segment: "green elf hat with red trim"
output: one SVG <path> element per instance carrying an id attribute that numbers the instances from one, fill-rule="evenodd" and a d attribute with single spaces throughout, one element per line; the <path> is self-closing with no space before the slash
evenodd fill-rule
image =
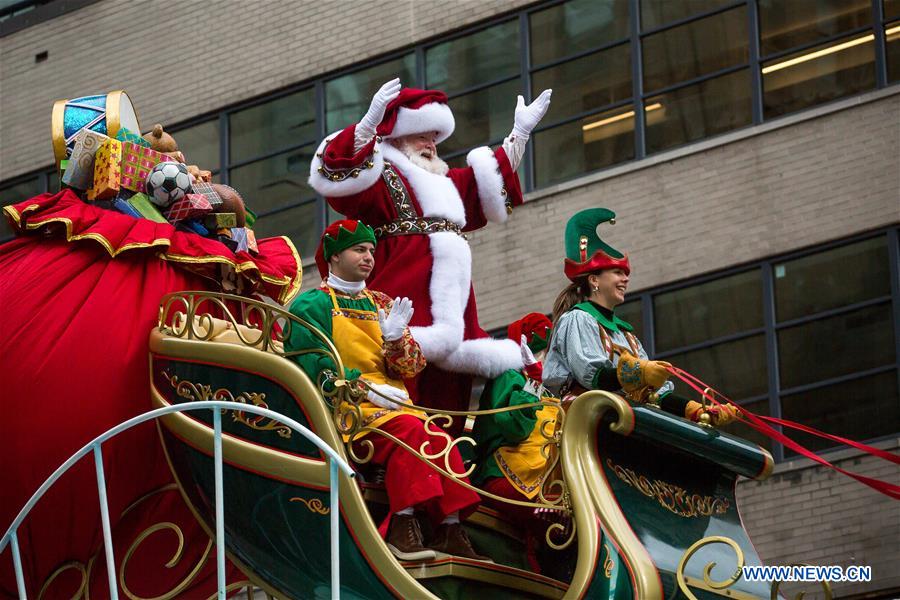
<path id="1" fill-rule="evenodd" d="M 329 225 L 325 230 L 316 251 L 315 258 L 320 275 L 324 278 L 328 275 L 328 259 L 335 254 L 361 243 L 368 242 L 377 245 L 375 235 L 372 228 L 358 220 L 339 220 Z"/>
<path id="2" fill-rule="evenodd" d="M 603 223 L 615 224 L 615 212 L 605 208 L 594 208 L 581 211 L 572 216 L 567 224 L 565 234 L 565 244 L 566 258 L 564 262 L 565 275 L 574 282 L 578 277 L 604 269 L 619 268 L 630 274 L 630 268 L 628 257 L 604 242 L 598 232 L 598 227 Z"/>
<path id="3" fill-rule="evenodd" d="M 552 323 L 546 315 L 534 312 L 526 315 L 522 318 L 512 323 L 508 326 L 508 338 L 520 344 L 522 334 L 526 336 L 526 342 L 532 352 L 536 354 L 547 347 L 552 333 Z"/>

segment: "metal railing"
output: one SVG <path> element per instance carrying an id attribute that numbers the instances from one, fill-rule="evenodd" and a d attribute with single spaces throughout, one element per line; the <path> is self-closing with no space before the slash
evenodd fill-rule
<path id="1" fill-rule="evenodd" d="M 118 589 L 116 584 L 113 549 L 101 445 L 105 441 L 134 426 L 167 414 L 202 409 L 212 409 L 214 417 L 215 520 L 216 532 L 217 592 L 219 600 L 226 600 L 225 565 L 225 550 L 221 415 L 223 410 L 233 410 L 253 413 L 278 421 L 298 432 L 324 452 L 328 459 L 330 476 L 331 598 L 339 599 L 339 484 L 337 476 L 339 467 L 348 477 L 354 477 L 354 473 L 349 464 L 319 437 L 303 425 L 279 413 L 256 406 L 237 402 L 215 401 L 198 401 L 169 406 L 153 410 L 123 422 L 95 438 L 83 447 L 58 468 L 36 491 L 18 514 L 0 540 L 0 554 L 10 544 L 19 598 L 23 600 L 27 598 L 17 535 L 18 529 L 31 510 L 51 486 L 78 461 L 90 452 L 94 453 L 94 458 L 99 497 L 105 554 L 111 600 L 118 600 Z"/>

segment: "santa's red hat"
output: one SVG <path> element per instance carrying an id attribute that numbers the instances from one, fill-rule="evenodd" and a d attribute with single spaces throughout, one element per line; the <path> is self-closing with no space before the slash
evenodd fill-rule
<path id="1" fill-rule="evenodd" d="M 377 128 L 376 133 L 385 138 L 394 138 L 433 131 L 438 133 L 435 143 L 440 143 L 451 135 L 455 128 L 455 120 L 449 107 L 446 94 L 437 90 L 425 90 L 410 88 L 403 88 L 398 96 L 387 105 L 382 121 Z"/>

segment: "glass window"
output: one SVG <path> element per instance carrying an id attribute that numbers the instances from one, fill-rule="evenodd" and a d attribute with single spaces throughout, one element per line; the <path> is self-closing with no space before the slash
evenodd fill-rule
<path id="1" fill-rule="evenodd" d="M 634 157 L 634 110 L 630 105 L 603 112 L 540 132 L 533 135 L 535 159 L 535 181 L 539 187 L 568 179 L 581 174 L 630 159 Z M 580 138 L 581 144 L 576 143 Z"/>
<path id="2" fill-rule="evenodd" d="M 795 326 L 778 331 L 778 343 L 781 389 L 786 389 L 893 363 L 896 359 L 890 301 L 881 304 Z"/>
<path id="3" fill-rule="evenodd" d="M 643 334 L 642 301 L 638 299 L 626 302 L 615 308 L 615 314 L 620 318 L 632 325 L 634 328 L 634 335 L 643 342 L 642 338 Z"/>
<path id="4" fill-rule="evenodd" d="M 646 145 L 648 153 L 655 152 L 750 125 L 752 120 L 751 91 L 748 68 L 739 71 L 645 99 L 646 125 Z"/>
<path id="5" fill-rule="evenodd" d="M 760 33 L 760 52 L 762 56 L 808 44 L 864 26 L 870 26 L 872 21 L 871 0 L 804 0 L 800 2 L 786 2 L 782 0 L 759 0 L 758 6 Z"/>
<path id="6" fill-rule="evenodd" d="M 827 44 L 773 60 L 763 65 L 764 111 L 766 118 L 784 114 L 874 88 L 875 82 L 874 43 L 872 34 L 863 34 L 834 41 Z"/>
<path id="7" fill-rule="evenodd" d="M 257 215 L 264 215 L 274 210 L 297 203 L 303 200 L 315 198 L 315 194 L 307 183 L 312 155 L 315 149 L 314 145 L 284 153 L 231 170 L 230 185 L 239 191 L 247 204 Z"/>
<path id="8" fill-rule="evenodd" d="M 762 279 L 759 269 L 750 271 L 681 289 L 656 295 L 654 299 L 654 312 L 656 339 L 656 351 L 660 352 L 763 326 L 762 299 Z"/>
<path id="9" fill-rule="evenodd" d="M 426 50 L 426 84 L 428 88 L 438 89 L 450 94 L 508 76 L 513 76 L 520 73 L 518 23 L 515 19 L 475 33 L 439 44 Z"/>
<path id="10" fill-rule="evenodd" d="M 745 425 L 736 421 L 720 429 L 731 434 L 745 439 L 755 443 L 770 451 L 772 448 L 772 439 Z M 745 403 L 739 403 L 753 414 L 768 416 L 770 413 L 768 399 Z"/>
<path id="11" fill-rule="evenodd" d="M 884 0 L 883 5 L 883 15 L 885 20 L 887 20 L 895 18 L 900 17 L 900 0 Z"/>
<path id="12" fill-rule="evenodd" d="M 0 205 L 4 206 L 21 202 L 42 193 L 42 185 L 40 176 L 34 177 L 15 184 L 0 188 Z M 0 216 L 0 240 L 9 238 L 13 236 L 13 231 L 9 225 L 5 216 Z"/>
<path id="13" fill-rule="evenodd" d="M 886 240 L 883 236 L 775 265 L 773 269 L 777 320 L 784 321 L 890 294 L 890 276 Z"/>
<path id="14" fill-rule="evenodd" d="M 516 98 L 521 91 L 519 79 L 510 81 L 450 99 L 449 104 L 457 124 L 454 134 L 440 145 L 439 152 L 446 154 L 484 144 L 504 138 L 512 129 Z"/>
<path id="15" fill-rule="evenodd" d="M 216 171 L 220 168 L 220 142 L 219 121 L 216 119 L 175 131 L 172 135 L 177 141 L 179 147 L 189 164 L 197 165 L 202 169 Z"/>
<path id="16" fill-rule="evenodd" d="M 781 400 L 783 417 L 818 429 L 825 432 L 857 440 L 863 440 L 897 433 L 900 428 L 900 400 L 898 394 L 896 369 L 887 372 L 798 394 L 783 396 Z M 798 431 L 785 431 L 794 439 L 810 449 L 819 450 L 836 445 L 828 440 L 811 436 Z M 785 448 L 786 455 L 794 454 L 789 448 Z"/>
<path id="17" fill-rule="evenodd" d="M 666 356 L 663 360 L 683 369 L 710 385 L 735 401 L 764 394 L 768 391 L 765 336 L 761 334 L 734 341 L 723 343 L 689 352 Z M 688 395 L 692 393 L 687 386 L 676 383 L 683 395 Z"/>
<path id="18" fill-rule="evenodd" d="M 257 220 L 253 228 L 258 239 L 276 236 L 286 236 L 290 238 L 299 252 L 302 260 L 313 258 L 319 240 L 320 232 L 318 221 L 318 204 L 315 200 L 298 206 L 261 216 Z"/>
<path id="19" fill-rule="evenodd" d="M 411 53 L 402 57 L 336 78 L 325 83 L 326 129 L 329 134 L 359 121 L 368 109 L 372 96 L 385 82 L 398 77 L 404 86 L 415 87 L 415 56 Z"/>
<path id="20" fill-rule="evenodd" d="M 885 31 L 886 43 L 886 55 L 888 75 L 888 80 L 892 82 L 900 80 L 900 22 L 895 22 L 887 27 Z M 900 0 L 898 0 L 898 6 L 900 6 Z"/>
<path id="21" fill-rule="evenodd" d="M 630 98 L 632 94 L 630 47 L 627 43 L 616 47 L 536 72 L 532 76 L 532 97 L 536 97 L 543 89 L 553 89 L 552 103 L 542 122 L 548 124 Z"/>
<path id="22" fill-rule="evenodd" d="M 643 39 L 644 88 L 647 92 L 748 62 L 748 42 L 746 6 L 734 9 L 651 35 Z"/>
<path id="23" fill-rule="evenodd" d="M 279 149 L 314 141 L 316 137 L 315 96 L 312 88 L 231 114 L 229 126 L 231 162 L 239 162 L 266 154 Z"/>
<path id="24" fill-rule="evenodd" d="M 734 4 L 736 0 L 641 0 L 641 18 L 643 30 L 648 30 L 698 14 L 713 10 L 730 4 Z"/>
<path id="25" fill-rule="evenodd" d="M 532 64 L 538 66 L 586 50 L 628 37 L 630 21 L 628 3 L 617 0 L 573 0 L 556 6 L 533 13 L 530 17 L 531 50 Z"/>

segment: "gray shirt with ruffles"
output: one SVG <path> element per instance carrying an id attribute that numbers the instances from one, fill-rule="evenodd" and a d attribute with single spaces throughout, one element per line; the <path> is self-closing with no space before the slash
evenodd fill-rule
<path id="1" fill-rule="evenodd" d="M 603 346 L 599 330 L 600 325 L 594 317 L 583 310 L 573 309 L 563 314 L 559 319 L 554 329 L 543 367 L 543 383 L 550 390 L 558 394 L 563 386 L 572 379 L 587 389 L 592 389 L 595 377 L 599 368 L 615 368 L 618 363 L 618 354 L 613 354 L 612 359 Z M 612 343 L 628 349 L 629 345 L 623 331 L 606 328 Z M 661 396 L 674 390 L 674 385 L 670 380 L 656 391 Z M 639 358 L 648 359 L 648 355 L 638 340 Z"/>

